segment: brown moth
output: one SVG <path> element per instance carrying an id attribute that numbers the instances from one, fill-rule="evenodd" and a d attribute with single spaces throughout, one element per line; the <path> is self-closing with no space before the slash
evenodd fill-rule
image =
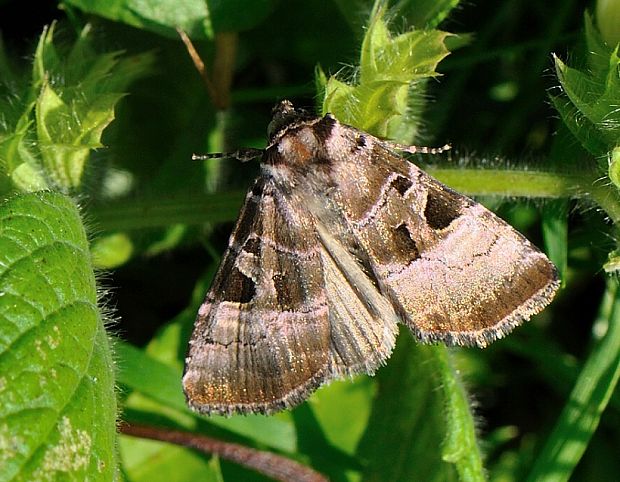
<path id="1" fill-rule="evenodd" d="M 552 299 L 558 287 L 558 273 L 547 257 L 504 221 L 479 204 L 441 184 L 401 156 L 398 152 L 436 152 L 441 150 L 399 146 L 338 122 L 331 114 L 317 118 L 285 101 L 275 106 L 266 150 L 242 150 L 230 156 L 244 160 L 261 157 L 261 173 L 248 193 L 217 275 L 199 311 L 186 360 L 183 386 L 190 407 L 202 413 L 269 413 L 301 403 L 320 385 L 332 379 L 360 373 L 373 373 L 391 355 L 399 322 L 408 326 L 420 341 L 484 347 L 543 309 Z"/>

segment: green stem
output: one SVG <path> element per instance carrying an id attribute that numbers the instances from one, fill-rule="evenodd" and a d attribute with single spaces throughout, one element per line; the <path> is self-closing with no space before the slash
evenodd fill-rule
<path id="1" fill-rule="evenodd" d="M 565 174 L 552 172 L 498 169 L 462 168 L 438 168 L 430 166 L 425 168 L 426 172 L 457 191 L 469 195 L 538 198 L 550 198 L 573 197 L 578 196 L 583 190 L 582 184 L 584 176 L 578 173 Z"/>
<path id="2" fill-rule="evenodd" d="M 442 168 L 428 166 L 424 169 L 431 175 L 452 188 L 467 195 L 537 198 L 581 198 L 590 199 L 601 207 L 614 223 L 620 223 L 620 194 L 611 186 L 602 184 L 596 174 L 589 171 L 567 173 L 546 171 L 468 168 Z M 108 203 L 91 206 L 89 213 L 98 229 L 106 232 L 170 226 L 176 224 L 195 224 L 234 221 L 237 217 L 244 195 L 241 191 L 202 194 L 186 198 L 176 198 L 162 199 L 145 198 L 132 201 L 125 199 Z"/>
<path id="3" fill-rule="evenodd" d="M 433 348 L 432 354 L 434 355 L 440 379 L 439 387 L 443 394 L 445 402 L 445 413 L 447 430 L 442 449 L 442 456 L 443 460 L 454 464 L 460 479 L 468 481 L 486 481 L 482 460 L 482 456 L 477 442 L 475 425 L 467 394 L 461 382 L 458 372 L 453 366 L 448 349 L 440 345 Z"/>
<path id="4" fill-rule="evenodd" d="M 217 223 L 236 220 L 245 193 L 236 191 L 213 194 L 204 194 L 190 198 L 175 198 L 163 199 L 145 198 L 133 200 L 124 200 L 91 206 L 88 212 L 88 217 L 93 220 L 98 230 L 107 232 L 122 231 L 170 226 L 176 224 L 201 224 L 207 222 Z"/>
<path id="5" fill-rule="evenodd" d="M 620 222 L 620 194 L 612 185 L 602 183 L 600 176 L 593 172 L 589 171 L 565 173 L 544 171 L 497 169 L 483 169 L 477 168 L 465 169 L 455 168 L 451 169 L 429 166 L 424 170 L 453 189 L 468 195 L 537 198 L 579 198 L 588 199 L 598 204 L 615 224 Z"/>

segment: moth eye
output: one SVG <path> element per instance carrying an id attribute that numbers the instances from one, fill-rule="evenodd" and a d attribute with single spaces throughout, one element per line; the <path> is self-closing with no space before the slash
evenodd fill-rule
<path id="1" fill-rule="evenodd" d="M 432 229 L 440 230 L 447 227 L 456 219 L 461 216 L 463 206 L 462 202 L 463 198 L 447 188 L 442 190 L 430 188 L 427 193 L 427 199 L 426 206 L 424 211 L 426 222 Z"/>
<path id="2" fill-rule="evenodd" d="M 357 148 L 361 148 L 366 147 L 367 141 L 365 136 L 363 135 L 358 135 L 355 140 Z"/>
<path id="3" fill-rule="evenodd" d="M 398 191 L 401 196 L 404 196 L 406 192 L 410 189 L 413 184 L 412 181 L 402 176 L 398 176 L 397 178 L 392 181 L 391 186 Z"/>
<path id="4" fill-rule="evenodd" d="M 406 254 L 409 259 L 409 263 L 420 257 L 419 256 L 419 251 L 416 243 L 412 238 L 409 230 L 405 224 L 401 224 L 395 229 L 394 233 L 393 240 L 398 252 L 402 254 Z"/>
<path id="5" fill-rule="evenodd" d="M 226 289 L 221 298 L 226 301 L 242 303 L 248 303 L 253 299 L 256 292 L 254 281 L 240 271 L 236 267 L 231 270 L 227 280 Z"/>

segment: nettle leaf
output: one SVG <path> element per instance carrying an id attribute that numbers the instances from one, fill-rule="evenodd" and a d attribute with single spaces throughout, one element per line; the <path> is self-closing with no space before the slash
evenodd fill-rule
<path id="1" fill-rule="evenodd" d="M 113 2 L 103 2 L 96 0 L 67 0 L 66 3 L 90 13 L 102 16 L 111 20 L 118 21 L 168 37 L 178 39 L 177 27 L 181 29 L 193 38 L 200 39 L 207 39 L 213 37 L 214 32 L 227 32 L 245 30 L 251 28 L 264 20 L 271 11 L 275 4 L 275 0 L 257 0 L 250 2 L 242 0 L 229 0 L 224 2 L 216 0 L 187 0 L 183 2 L 173 2 L 162 0 L 124 0 Z"/>
<path id="2" fill-rule="evenodd" d="M 561 119 L 570 131 L 579 141 L 585 149 L 595 156 L 598 156 L 606 150 L 606 144 L 598 135 L 596 126 L 587 117 L 583 116 L 580 112 L 570 100 L 564 96 L 550 96 L 550 100 L 560 115 Z"/>
<path id="3" fill-rule="evenodd" d="M 27 83 L 17 71 L 7 55 L 0 38 L 0 192 L 7 192 L 11 189 L 14 182 L 28 190 L 42 189 L 48 186 L 36 169 L 36 158 L 32 151 L 28 137 L 31 127 L 31 117 L 35 103 L 35 96 L 30 86 L 24 87 Z"/>
<path id="4" fill-rule="evenodd" d="M 586 42 L 590 51 L 589 60 L 590 70 L 585 72 L 568 66 L 558 58 L 554 58 L 557 75 L 566 96 L 553 96 L 552 101 L 567 126 L 584 147 L 596 157 L 606 156 L 611 149 L 620 144 L 620 111 L 617 106 L 620 95 L 620 60 L 617 47 L 613 52 L 606 47 L 591 24 L 591 19 L 586 15 Z"/>
<path id="5" fill-rule="evenodd" d="M 31 79 L 22 79 L 21 83 L 28 86 L 23 92 L 17 93 L 12 100 L 14 115 L 4 125 L 4 132 L 0 134 L 0 158 L 6 179 L 10 179 L 14 187 L 23 191 L 31 191 L 53 186 L 62 190 L 79 188 L 92 149 L 102 147 L 101 140 L 102 131 L 114 120 L 114 107 L 123 96 L 123 92 L 129 84 L 148 70 L 153 60 L 150 54 L 124 58 L 117 52 L 98 54 L 91 45 L 89 26 L 85 27 L 71 48 L 55 46 L 54 39 L 55 25 L 43 31 L 35 52 Z"/>
<path id="6" fill-rule="evenodd" d="M 359 70 L 356 84 L 347 84 L 332 76 L 324 87 L 325 96 L 322 108 L 323 113 L 331 112 L 342 122 L 352 125 L 380 137 L 393 139 L 403 142 L 411 142 L 417 133 L 419 121 L 416 114 L 423 102 L 424 82 L 430 78 L 437 76 L 436 68 L 439 62 L 449 54 L 445 41 L 451 34 L 436 30 L 414 30 L 393 36 L 384 20 L 385 6 L 380 2 L 373 14 L 362 44 Z"/>
<path id="7" fill-rule="evenodd" d="M 97 306 L 97 295 L 87 240 L 77 207 L 71 199 L 61 194 L 47 191 L 17 195 L 0 204 L 0 422 L 0 481 L 63 480 L 112 480 L 116 471 L 115 449 L 116 413 L 112 358 L 102 319 Z"/>
<path id="8" fill-rule="evenodd" d="M 591 16 L 586 12 L 584 16 L 584 35 L 588 54 L 588 58 L 587 58 L 590 69 L 596 76 L 605 75 L 608 68 L 609 47 L 603 39 L 600 33 L 594 24 Z"/>
<path id="9" fill-rule="evenodd" d="M 55 184 L 67 188 L 74 188 L 79 186 L 90 151 L 103 146 L 99 141 L 104 128 L 114 119 L 114 106 L 123 94 L 103 94 L 98 96 L 90 102 L 71 101 L 67 103 L 56 93 L 48 82 L 43 87 L 36 104 L 36 120 L 37 134 L 41 156 L 46 172 L 50 174 Z"/>

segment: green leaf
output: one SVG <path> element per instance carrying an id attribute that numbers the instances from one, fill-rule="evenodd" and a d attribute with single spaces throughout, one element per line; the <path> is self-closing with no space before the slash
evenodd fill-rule
<path id="1" fill-rule="evenodd" d="M 198 415 L 190 411 L 186 404 L 181 385 L 182 374 L 181 370 L 154 359 L 142 351 L 126 343 L 118 341 L 116 347 L 117 354 L 119 358 L 119 368 L 118 381 L 127 387 L 136 390 L 169 408 L 198 417 Z M 284 419 L 287 415 L 269 417 L 257 415 L 229 417 L 215 416 L 208 417 L 208 422 L 237 434 L 248 437 L 272 447 L 286 451 L 294 451 L 296 446 L 296 438 L 292 424 Z"/>
<path id="2" fill-rule="evenodd" d="M 91 247 L 91 251 L 94 267 L 109 269 L 122 265 L 130 259 L 133 251 L 133 245 L 131 239 L 125 233 L 115 233 L 96 239 Z"/>
<path id="3" fill-rule="evenodd" d="M 187 0 L 183 2 L 173 2 L 162 0 L 120 0 L 113 2 L 103 2 L 96 0 L 66 0 L 66 3 L 92 14 L 99 15 L 103 17 L 172 38 L 179 39 L 176 28 L 180 28 L 193 38 L 202 39 L 212 38 L 214 32 L 227 32 L 245 30 L 256 25 L 266 18 L 275 4 L 275 0 L 257 0 L 250 2 L 239 0 L 228 0 L 224 2 L 216 0 Z"/>
<path id="4" fill-rule="evenodd" d="M 597 130 L 596 125 L 580 113 L 578 109 L 565 96 L 550 96 L 551 102 L 560 115 L 563 122 L 577 140 L 578 139 L 584 148 L 594 156 L 599 156 L 606 151 L 607 147 L 606 143 L 599 137 Z"/>
<path id="5" fill-rule="evenodd" d="M 560 279 L 565 280 L 565 276 L 568 260 L 568 199 L 560 199 L 546 202 L 543 209 L 543 221 L 542 225 L 545 244 L 548 255 L 557 268 L 559 273 Z"/>
<path id="6" fill-rule="evenodd" d="M 44 167 L 51 175 L 55 184 L 66 188 L 75 187 L 79 185 L 83 171 L 91 149 L 101 147 L 101 144 L 89 145 L 82 145 L 78 140 L 65 137 L 72 137 L 72 127 L 78 127 L 71 125 L 71 109 L 50 86 L 46 83 L 43 88 L 36 104 L 36 116 L 37 134 Z M 113 118 L 113 112 L 108 111 L 104 122 L 106 126 Z"/>
<path id="7" fill-rule="evenodd" d="M 177 446 L 167 443 L 125 436 L 120 436 L 120 451 L 123 456 L 123 468 L 131 482 L 185 482 L 193 480 L 198 480 L 206 482 L 219 482 L 223 480 L 219 465 L 215 456 L 209 459 L 204 454 L 200 454 L 186 448 Z"/>
<path id="8" fill-rule="evenodd" d="M 21 84 L 26 86 L 22 92 L 16 92 L 19 101 L 12 100 L 16 114 L 12 115 L 0 136 L 0 161 L 6 177 L 10 179 L 15 187 L 24 191 L 53 186 L 62 190 L 71 190 L 80 186 L 91 150 L 102 147 L 101 140 L 102 132 L 114 118 L 114 107 L 123 96 L 122 92 L 129 84 L 148 70 L 153 60 L 150 54 L 124 58 L 118 53 L 98 54 L 91 45 L 90 27 L 86 26 L 71 47 L 56 47 L 54 40 L 55 24 L 41 34 L 35 53 L 31 79 L 22 79 Z"/>
<path id="9" fill-rule="evenodd" d="M 87 240 L 78 211 L 72 200 L 60 194 L 49 192 L 37 192 L 14 197 L 0 204 L 0 416 L 0 480 L 112 480 L 116 469 L 115 450 L 116 414 L 112 358 L 102 319 L 97 308 L 97 295 Z"/>
<path id="10" fill-rule="evenodd" d="M 582 145 L 596 157 L 603 157 L 614 147 L 620 144 L 620 111 L 617 106 L 620 95 L 620 59 L 617 46 L 614 51 L 607 49 L 591 24 L 591 19 L 586 15 L 586 38 L 588 46 L 592 49 L 588 58 L 592 69 L 587 73 L 568 66 L 558 58 L 554 57 L 557 75 L 566 96 L 552 96 L 552 102 L 561 115 L 564 122 Z"/>
<path id="11" fill-rule="evenodd" d="M 365 375 L 352 380 L 335 381 L 317 391 L 309 400 L 309 404 L 327 440 L 335 446 L 350 454 L 354 453 L 367 425 L 371 410 L 371 402 L 375 387 L 374 381 Z"/>
<path id="12" fill-rule="evenodd" d="M 475 437 L 474 424 L 464 391 L 448 358 L 447 349 L 443 346 L 428 346 L 416 344 L 408 332 L 403 331 L 388 365 L 380 370 L 377 377 L 379 385 L 370 420 L 360 447 L 360 456 L 367 460 L 368 465 L 364 475 L 364 481 L 407 481 L 414 480 L 437 481 L 462 480 L 475 481 L 484 479 L 480 454 Z"/>
<path id="13" fill-rule="evenodd" d="M 399 0 L 390 4 L 389 13 L 390 16 L 404 20 L 406 24 L 418 28 L 433 28 L 440 24 L 460 2 L 460 0 Z M 363 28 L 363 17 L 360 12 L 371 11 L 372 5 L 384 1 L 360 0 L 335 0 L 336 4 L 347 21 L 356 32 L 362 32 Z"/>
<path id="14" fill-rule="evenodd" d="M 617 283 L 614 279 L 610 279 L 598 322 L 606 332 L 593 348 L 586 361 L 554 428 L 536 462 L 529 476 L 528 481 L 552 481 L 556 482 L 567 481 L 581 458 L 598 426 L 602 414 L 615 390 L 620 374 L 620 294 Z"/>
<path id="15" fill-rule="evenodd" d="M 609 47 L 603 39 L 599 31 L 593 24 L 592 16 L 586 11 L 584 15 L 584 33 L 588 55 L 588 62 L 591 70 L 596 77 L 603 75 L 607 72 L 608 67 Z"/>
<path id="16" fill-rule="evenodd" d="M 325 86 L 325 95 L 322 108 L 323 113 L 331 112 L 342 122 L 359 128 L 380 137 L 393 139 L 403 142 L 411 142 L 417 133 L 419 121 L 418 115 L 424 98 L 424 81 L 438 75 L 435 70 L 439 62 L 449 54 L 444 42 L 450 34 L 435 30 L 414 30 L 395 36 L 390 33 L 384 20 L 385 8 L 382 2 L 378 2 L 362 44 L 358 79 L 356 84 L 347 84 L 332 76 Z"/>
<path id="17" fill-rule="evenodd" d="M 42 189 L 48 187 L 45 181 L 37 168 L 37 162 L 31 146 L 29 136 L 32 125 L 31 117 L 34 110 L 36 96 L 33 86 L 24 87 L 29 82 L 19 76 L 10 65 L 2 44 L 0 42 L 0 120 L 0 188 L 0 192 L 8 192 L 11 188 L 13 182 L 20 189 L 26 191 Z M 15 102 L 18 98 L 22 102 Z"/>
<path id="18" fill-rule="evenodd" d="M 460 0 L 400 0 L 394 4 L 393 8 L 399 15 L 403 15 L 407 20 L 407 24 L 420 28 L 433 28 L 439 25 L 460 2 Z"/>

